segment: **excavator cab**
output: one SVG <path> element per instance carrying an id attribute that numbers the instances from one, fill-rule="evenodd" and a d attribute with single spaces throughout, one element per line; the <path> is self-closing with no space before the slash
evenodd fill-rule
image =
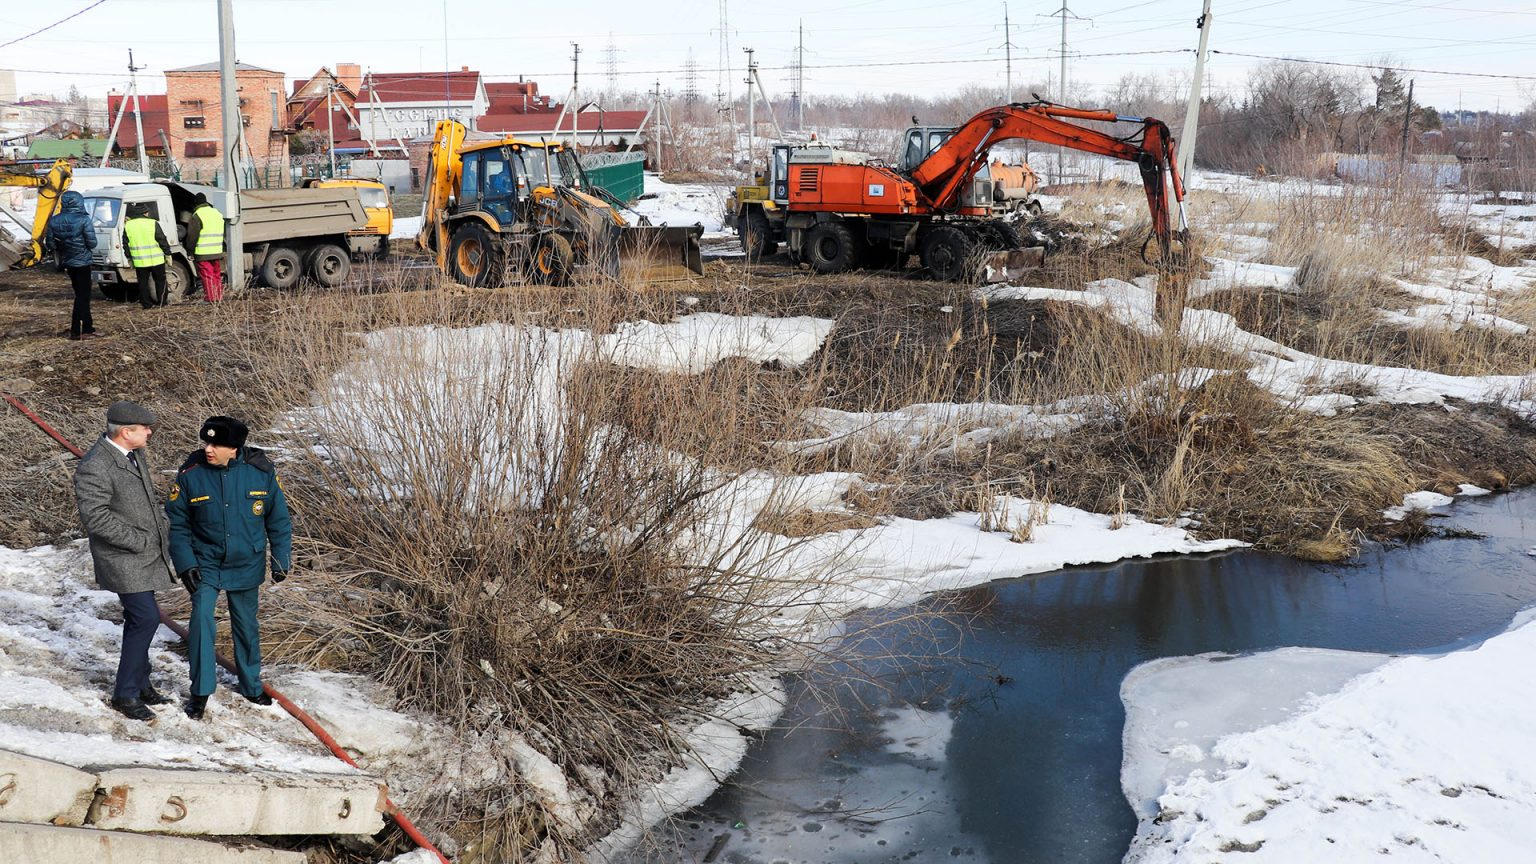
<path id="1" fill-rule="evenodd" d="M 436 254 L 438 264 L 457 281 L 476 286 L 492 284 L 501 271 L 518 270 L 527 280 L 542 284 L 568 284 L 576 267 L 589 266 L 618 277 L 623 265 L 638 264 L 640 277 L 652 280 L 702 273 L 699 244 L 702 227 L 652 227 L 641 218 L 636 225 L 625 219 L 615 201 L 587 178 L 574 154 L 563 143 L 505 138 L 500 140 L 465 142 L 466 129 L 454 121 L 441 121 L 434 140 L 418 245 Z"/>

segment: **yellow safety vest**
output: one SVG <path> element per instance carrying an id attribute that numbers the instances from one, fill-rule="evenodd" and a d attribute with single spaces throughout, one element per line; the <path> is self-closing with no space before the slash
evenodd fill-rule
<path id="1" fill-rule="evenodd" d="M 205 204 L 193 212 L 200 222 L 200 230 L 197 243 L 192 254 L 198 257 L 223 254 L 225 223 L 223 216 L 216 208 Z"/>
<path id="2" fill-rule="evenodd" d="M 124 236 L 127 243 L 130 260 L 136 268 L 145 268 L 165 264 L 165 256 L 156 238 L 157 220 L 147 217 L 136 217 L 126 221 L 124 228 Z"/>

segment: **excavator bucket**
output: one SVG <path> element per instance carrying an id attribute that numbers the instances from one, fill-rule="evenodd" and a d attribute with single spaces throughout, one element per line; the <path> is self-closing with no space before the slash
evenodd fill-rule
<path id="1" fill-rule="evenodd" d="M 34 258 L 33 244 L 28 240 L 18 240 L 11 237 L 2 229 L 0 229 L 0 271 L 5 271 L 14 267 L 20 262 Z"/>
<path id="2" fill-rule="evenodd" d="M 626 279 L 638 282 L 686 279 L 703 273 L 700 242 L 703 231 L 701 226 L 674 227 L 668 226 L 631 226 L 623 227 L 618 236 L 619 263 L 621 272 Z"/>
<path id="3" fill-rule="evenodd" d="M 1021 277 L 1026 271 L 1036 269 L 1043 266 L 1045 247 L 1032 247 L 1003 250 L 986 254 L 979 269 L 977 280 L 983 284 L 1007 282 Z"/>

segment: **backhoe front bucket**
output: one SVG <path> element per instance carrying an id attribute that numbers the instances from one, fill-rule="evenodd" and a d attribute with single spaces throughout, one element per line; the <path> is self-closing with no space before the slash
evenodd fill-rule
<path id="1" fill-rule="evenodd" d="M 627 226 L 619 233 L 619 251 L 621 272 L 626 279 L 640 282 L 684 279 L 703 273 L 700 245 L 702 226 L 685 227 L 655 226 Z"/>
<path id="2" fill-rule="evenodd" d="M 1012 249 L 988 253 L 981 264 L 977 278 L 980 283 L 987 284 L 1006 282 L 1020 277 L 1027 271 L 1043 267 L 1045 248 L 1042 246 Z"/>

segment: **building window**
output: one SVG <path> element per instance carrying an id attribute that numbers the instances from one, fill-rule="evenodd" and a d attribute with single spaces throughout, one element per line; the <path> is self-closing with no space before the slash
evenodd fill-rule
<path id="1" fill-rule="evenodd" d="M 185 147 L 185 156 L 189 158 L 214 157 L 218 155 L 218 142 L 214 141 L 187 141 Z"/>
<path id="2" fill-rule="evenodd" d="M 281 117 L 279 102 L 279 95 L 277 91 L 269 91 L 271 106 L 270 104 L 272 129 L 280 129 L 282 125 L 279 118 Z"/>
<path id="3" fill-rule="evenodd" d="M 202 116 L 187 116 L 183 118 L 184 128 L 205 128 L 205 118 Z"/>

